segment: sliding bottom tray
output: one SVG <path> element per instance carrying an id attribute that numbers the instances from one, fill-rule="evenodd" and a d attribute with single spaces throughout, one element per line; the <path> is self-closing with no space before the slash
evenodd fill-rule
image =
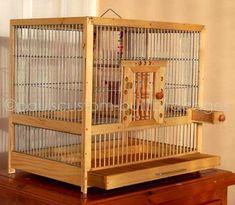
<path id="1" fill-rule="evenodd" d="M 158 160 L 151 161 L 110 168 L 95 170 L 88 172 L 88 183 L 90 187 L 97 187 L 105 189 L 111 189 L 154 180 L 187 173 L 193 172 L 216 167 L 220 164 L 220 158 L 216 156 L 198 153 L 184 155 Z M 81 185 L 81 168 L 63 163 L 58 162 L 51 160 L 41 158 L 22 153 L 12 152 L 12 157 L 11 162 L 12 168 L 18 169 L 39 175 L 47 177 L 79 186 Z"/>
<path id="2" fill-rule="evenodd" d="M 130 185 L 154 180 L 168 177 L 202 170 L 217 167 L 220 163 L 220 158 L 217 156 L 210 155 L 198 153 L 193 153 L 195 154 L 190 154 L 182 156 L 175 157 L 159 160 L 152 161 L 118 167 L 92 171 L 89 174 L 89 184 L 92 186 L 99 187 L 105 189 L 111 189 Z"/>

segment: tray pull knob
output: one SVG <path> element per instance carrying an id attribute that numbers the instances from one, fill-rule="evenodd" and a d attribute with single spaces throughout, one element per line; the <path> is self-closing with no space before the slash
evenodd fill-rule
<path id="1" fill-rule="evenodd" d="M 218 121 L 219 120 L 220 122 L 224 122 L 226 118 L 224 114 L 223 114 L 219 115 Z"/>

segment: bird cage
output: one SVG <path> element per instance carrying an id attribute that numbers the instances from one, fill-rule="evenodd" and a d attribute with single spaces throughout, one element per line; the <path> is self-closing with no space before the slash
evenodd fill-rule
<path id="1" fill-rule="evenodd" d="M 219 157 L 201 153 L 202 131 L 202 123 L 218 123 L 225 120 L 224 112 L 201 110 L 202 106 L 204 38 L 204 26 L 198 25 L 169 23 L 146 21 L 87 17 L 76 18 L 24 19 L 11 21 L 10 53 L 11 65 L 10 77 L 11 99 L 12 108 L 10 112 L 9 123 L 9 173 L 14 173 L 16 169 L 22 170 L 76 185 L 81 186 L 81 191 L 86 195 L 88 187 L 98 187 L 106 189 L 110 189 L 153 180 L 202 170 L 218 166 L 220 162 Z"/>

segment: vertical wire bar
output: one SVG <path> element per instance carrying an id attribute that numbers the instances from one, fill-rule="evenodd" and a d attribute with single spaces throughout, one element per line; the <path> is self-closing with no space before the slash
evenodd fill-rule
<path id="1" fill-rule="evenodd" d="M 106 138 L 107 134 L 104 134 L 103 137 L 103 149 L 104 155 L 103 153 L 104 157 L 103 155 L 104 159 L 104 161 L 103 165 L 105 168 L 106 164 L 106 141 L 107 139 Z"/>
<path id="2" fill-rule="evenodd" d="M 160 135 L 161 149 L 161 157 L 164 158 L 165 156 L 165 152 L 164 154 L 165 150 L 165 136 L 164 127 L 161 127 L 160 131 Z M 163 37 L 163 34 L 162 35 Z M 163 59 L 163 56 L 162 57 Z"/>
<path id="3" fill-rule="evenodd" d="M 174 55 L 174 33 L 175 32 L 171 31 L 171 35 L 170 39 L 171 43 L 170 45 L 171 49 L 171 54 L 170 52 L 171 58 L 171 62 L 170 60 L 168 67 L 169 65 L 169 72 L 170 78 L 169 80 L 170 84 L 168 85 L 170 90 L 169 91 L 169 110 L 170 108 L 169 112 L 169 116 L 173 116 L 173 108 L 172 110 L 173 102 L 174 91 L 173 82 L 173 77 L 174 69 L 173 71 Z"/>
<path id="4" fill-rule="evenodd" d="M 120 133 L 119 132 L 115 133 L 117 134 L 117 165 L 119 165 L 120 164 L 119 160 L 120 156 Z"/>
<path id="5" fill-rule="evenodd" d="M 104 27 L 104 32 L 103 30 L 104 38 L 103 37 L 104 45 L 104 58 L 103 65 L 104 63 L 103 76 L 103 87 L 104 91 L 103 96 L 103 103 L 105 107 L 104 106 L 103 113 L 103 124 L 108 123 L 108 117 L 107 119 L 108 113 L 108 87 L 106 83 L 108 83 L 107 75 L 108 69 L 108 49 L 107 45 L 108 43 L 107 41 L 108 27 Z"/>
<path id="6" fill-rule="evenodd" d="M 55 70 L 56 74 L 55 73 L 56 79 L 55 88 L 56 96 L 56 100 L 55 105 L 54 112 L 55 118 L 53 119 L 57 120 L 58 118 L 56 114 L 55 113 L 58 111 L 60 99 L 59 85 L 60 77 L 60 67 L 61 63 L 59 62 L 61 62 L 60 53 L 60 34 L 61 30 L 60 32 L 59 27 L 58 25 L 55 25 L 55 31 L 56 35 L 55 36 L 56 52 L 55 60 L 56 62 L 56 68 L 54 68 L 58 70 Z"/>
<path id="7" fill-rule="evenodd" d="M 64 91 L 66 94 L 66 103 L 65 108 L 66 106 L 65 115 L 65 121 L 69 121 L 69 117 L 70 103 L 70 86 L 69 87 L 70 82 L 70 78 L 69 74 L 71 73 L 70 68 L 70 62 L 69 64 L 70 58 L 70 30 L 69 25 L 66 25 L 66 33 L 65 31 L 66 39 L 65 37 L 66 42 L 65 53 L 66 53 L 65 58 L 66 63 L 65 64 L 65 73 L 67 74 L 66 77 L 66 84 L 65 91 Z"/>
<path id="8" fill-rule="evenodd" d="M 157 132 L 158 132 L 157 136 L 158 134 L 158 157 L 161 158 L 162 157 L 161 154 L 162 151 L 160 150 L 162 149 L 161 142 L 161 129 L 163 128 L 158 128 Z"/>
<path id="9" fill-rule="evenodd" d="M 59 94 L 59 99 L 58 103 L 59 101 L 58 108 L 56 110 L 62 113 L 61 114 L 60 116 L 59 116 L 62 121 L 63 119 L 62 107 L 63 105 L 63 96 L 62 91 L 63 75 L 64 77 L 63 70 L 63 25 L 59 25 L 61 26 L 58 26 L 59 32 L 58 30 L 59 34 L 59 56 L 60 56 L 59 60 L 58 77 L 58 89 L 57 87 Z"/>
<path id="10" fill-rule="evenodd" d="M 116 133 L 111 133 L 112 138 L 113 142 L 113 156 L 112 161 L 113 159 L 112 166 L 116 166 L 117 165 L 116 162 L 116 155 L 118 154 L 117 149 L 118 148 L 116 148 L 118 144 L 117 141 Z"/>
<path id="11" fill-rule="evenodd" d="M 114 27 L 112 26 L 109 31 L 110 33 L 110 41 L 109 45 L 111 53 L 110 54 L 110 66 L 109 70 L 110 68 L 111 78 L 109 79 L 113 79 L 111 81 L 110 97 L 110 101 L 113 102 L 115 102 L 113 94 L 113 92 L 115 96 L 115 92 L 114 89 L 112 85 L 112 82 L 114 82 L 114 77 L 115 73 L 114 66 L 115 61 L 114 60 L 114 50 L 115 52 L 114 43 Z M 114 118 L 110 121 L 112 122 L 115 121 L 115 115 L 114 115 L 110 118 Z"/>
<path id="12" fill-rule="evenodd" d="M 78 36 L 80 32 L 80 25 L 76 24 L 74 26 L 74 112 L 75 110 L 74 117 L 74 122 L 79 123 L 80 123 L 80 109 L 79 99 L 78 101 L 80 91 L 79 86 L 80 83 L 79 78 L 79 63 L 81 60 L 81 58 L 79 54 L 79 46 L 80 48 Z"/>
<path id="13" fill-rule="evenodd" d="M 125 163 L 124 162 L 124 145 L 125 147 L 124 139 L 125 141 L 124 137 L 124 133 L 122 132 L 120 132 L 121 138 L 121 164 Z"/>
<path id="14" fill-rule="evenodd" d="M 157 138 L 158 140 L 157 135 L 157 128 L 153 128 L 153 141 L 154 139 L 153 146 L 154 146 L 153 149 L 153 157 L 157 159 L 159 157 L 158 154 L 158 145 Z"/>
<path id="15" fill-rule="evenodd" d="M 45 91 L 46 97 L 45 101 L 46 107 L 45 105 L 45 110 L 46 116 L 48 113 L 48 118 L 50 119 L 52 118 L 52 114 L 50 105 L 50 101 L 51 97 L 50 96 L 50 92 L 52 85 L 50 78 L 50 72 L 51 68 L 50 63 L 51 56 L 50 55 L 51 50 L 50 37 L 50 33 L 51 29 L 50 26 L 47 26 L 46 29 L 46 38 L 45 43 L 47 48 L 46 51 L 45 56 L 46 54 L 46 59 L 45 74 Z"/>
<path id="16" fill-rule="evenodd" d="M 177 79 L 177 33 L 175 30 L 174 35 L 174 60 L 173 64 L 174 74 L 173 73 L 174 79 L 173 84 L 174 88 L 174 92 L 173 105 L 173 117 L 176 117 L 177 115 L 176 104 L 177 106 L 176 102 L 177 104 L 177 89 L 176 85 Z"/>
<path id="17" fill-rule="evenodd" d="M 97 135 L 93 135 L 94 147 L 94 168 L 97 168 Z"/>
<path id="18" fill-rule="evenodd" d="M 69 121 L 72 122 L 73 120 L 74 107 L 73 104 L 73 73 L 74 68 L 73 67 L 73 26 L 72 24 L 68 26 L 69 28 L 69 60 L 68 58 L 69 64 L 69 70 L 70 68 L 69 77 L 69 83 L 68 87 L 69 93 L 68 99 L 69 97 L 69 106 L 68 104 L 69 112 Z"/>
<path id="19" fill-rule="evenodd" d="M 112 75 L 113 77 L 111 70 L 112 65 L 110 63 L 111 60 L 110 55 L 110 50 L 111 46 L 110 45 L 111 31 L 111 27 L 107 27 L 107 60 L 107 74 L 106 78 L 107 82 L 107 104 L 106 123 L 112 123 L 112 117 L 113 103 L 112 99 L 113 89 L 112 83 L 113 85 Z"/>
<path id="20" fill-rule="evenodd" d="M 183 32 L 179 31 L 179 59 L 179 72 L 178 70 L 179 76 L 179 84 L 178 82 L 179 90 L 179 116 L 182 116 L 183 114 L 183 97 L 184 99 L 183 86 L 184 86 L 182 80 L 183 82 L 183 69 L 182 64 L 184 61 L 184 59 L 182 55 L 182 33 Z"/>
<path id="21" fill-rule="evenodd" d="M 78 43 L 78 50 L 79 64 L 77 68 L 77 76 L 79 72 L 80 73 L 82 74 L 78 76 L 78 92 L 79 92 L 78 96 L 77 103 L 81 103 L 81 106 L 83 106 L 81 102 L 82 96 L 84 92 L 85 91 L 81 88 L 83 88 L 83 84 L 84 82 L 82 77 L 83 75 L 83 58 L 84 58 L 82 54 L 83 44 L 82 46 L 83 32 L 83 28 L 80 24 L 78 27 L 79 31 L 77 31 L 77 35 L 76 35 L 78 39 L 77 41 Z M 78 117 L 79 115 L 79 120 L 77 120 L 81 123 L 82 123 L 82 119 L 83 120 L 79 114 Z M 79 110 L 80 112 L 78 113 L 81 113 L 81 109 Z"/>
<path id="22" fill-rule="evenodd" d="M 194 73 L 193 66 L 192 58 L 193 54 L 192 50 L 193 48 L 193 44 L 191 35 L 192 35 L 190 31 L 189 33 L 189 40 L 190 42 L 189 51 L 190 67 L 191 73 L 189 74 L 191 74 L 190 78 L 191 82 L 190 81 L 191 85 L 191 100 L 190 98 L 191 107 L 194 107 L 194 75 L 193 77 Z"/>
<path id="23" fill-rule="evenodd" d="M 118 99 L 119 99 L 117 103 L 117 104 L 119 111 L 119 116 L 116 117 L 119 117 L 118 122 L 120 122 L 122 117 L 122 112 L 121 107 L 123 100 L 123 95 L 122 88 L 123 84 L 122 80 L 123 76 L 123 69 L 124 68 L 120 67 L 119 66 L 120 72 L 119 71 L 120 75 L 117 82 L 120 82 L 118 86 L 117 84 L 118 92 L 117 90 L 118 94 Z M 126 50 L 127 48 L 126 52 L 130 52 L 127 50 L 129 49 L 128 46 L 128 37 L 130 35 L 126 32 L 124 31 L 126 31 L 124 27 L 123 30 L 123 35 L 128 35 L 126 39 L 127 39 L 126 44 L 124 44 L 122 42 L 123 49 L 122 47 L 122 52 L 124 51 L 125 53 L 125 48 Z M 124 47 L 126 45 L 126 48 Z"/>
<path id="24" fill-rule="evenodd" d="M 118 94 L 116 82 L 117 82 L 117 75 L 119 71 L 120 67 L 119 67 L 121 60 L 122 55 L 121 52 L 122 52 L 120 47 L 120 53 L 116 52 L 116 56 L 114 70 L 114 83 L 115 81 L 114 86 L 114 102 L 117 102 L 118 98 L 117 100 L 117 94 Z M 115 27 L 115 29 L 118 35 L 119 32 L 120 37 L 119 35 L 120 41 L 120 46 L 122 45 L 121 38 L 122 38 L 121 36 L 122 28 Z M 114 117 L 115 119 L 119 116 L 115 113 L 117 112 L 114 113 Z M 117 37 L 118 39 L 118 36 Z"/>
<path id="25" fill-rule="evenodd" d="M 65 36 L 66 27 L 65 25 L 61 25 L 61 62 L 61 77 L 60 86 L 61 106 L 60 110 L 62 113 L 61 118 L 64 122 L 66 118 L 65 111 L 65 98 L 66 100 L 65 91 L 65 81 L 66 77 L 65 64 L 65 47 L 66 43 L 65 39 L 66 35 Z"/>
<path id="26" fill-rule="evenodd" d="M 177 31 L 176 34 L 176 65 L 175 70 L 176 68 L 175 72 L 176 70 L 175 74 L 176 74 L 175 80 L 176 78 L 175 84 L 176 92 L 176 96 L 175 107 L 176 111 L 175 116 L 178 117 L 179 115 L 179 100 L 180 96 L 179 89 L 179 31 Z"/>
<path id="27" fill-rule="evenodd" d="M 108 166 L 110 166 L 112 157 L 110 156 L 112 156 L 111 153 L 111 142 L 110 133 L 108 133 L 108 151 L 109 155 L 108 160 Z"/>
<path id="28" fill-rule="evenodd" d="M 195 38 L 195 32 L 192 32 L 192 38 L 193 42 L 192 51 L 192 57 L 193 69 L 194 73 L 193 71 L 194 81 L 194 87 L 193 85 L 194 91 L 194 103 L 193 107 L 196 107 L 196 79 L 197 75 L 196 71 L 195 60 L 194 61 L 195 57 L 195 43 L 196 45 Z"/>
<path id="29" fill-rule="evenodd" d="M 102 94 L 102 102 L 101 100 L 102 104 L 101 117 L 101 123 L 104 124 L 105 122 L 104 117 L 106 104 L 105 103 L 105 68 L 106 70 L 105 62 L 106 64 L 105 57 L 106 57 L 105 48 L 106 43 L 105 40 L 105 26 L 103 26 L 102 29 L 102 63 L 101 74 L 101 78 Z"/>
<path id="30" fill-rule="evenodd" d="M 99 56 L 99 91 L 98 95 L 99 101 L 99 111 L 98 124 L 102 123 L 101 122 L 102 114 L 102 106 L 101 108 L 102 102 L 102 60 L 103 44 L 103 35 L 102 26 L 99 27 L 100 31 L 100 40 L 99 51 L 100 49 Z"/>

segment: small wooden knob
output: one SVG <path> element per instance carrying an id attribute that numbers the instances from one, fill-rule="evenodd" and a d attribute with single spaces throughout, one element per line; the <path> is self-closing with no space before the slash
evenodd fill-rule
<path id="1" fill-rule="evenodd" d="M 162 92 L 157 92 L 156 95 L 156 99 L 161 100 L 159 99 L 163 99 L 164 95 L 164 93 Z"/>
<path id="2" fill-rule="evenodd" d="M 222 115 L 219 115 L 219 119 L 217 119 L 221 122 L 224 122 L 226 118 L 224 114 L 220 114 Z"/>

